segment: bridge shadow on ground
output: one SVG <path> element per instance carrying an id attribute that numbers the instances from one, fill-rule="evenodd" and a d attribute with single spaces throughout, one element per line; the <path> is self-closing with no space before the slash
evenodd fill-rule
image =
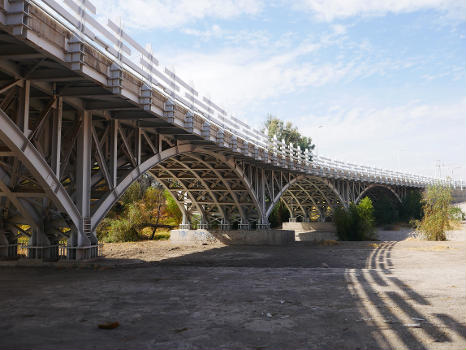
<path id="1" fill-rule="evenodd" d="M 96 347 L 170 349 L 192 348 L 201 349 L 223 348 L 230 349 L 447 349 L 465 348 L 466 326 L 458 320 L 460 316 L 437 300 L 424 286 L 412 287 L 417 278 L 408 274 L 392 255 L 398 242 L 346 242 L 333 246 L 297 242 L 287 247 L 243 246 L 225 246 L 154 262 L 101 269 L 39 269 L 26 269 L 19 275 L 15 269 L 0 269 L 0 305 L 6 316 L 0 320 L 0 335 L 4 346 L 42 349 L 54 347 L 88 349 Z M 108 313 L 122 325 L 111 332 L 99 332 L 94 326 L 103 319 L 108 320 Z M 60 329 L 60 340 L 48 336 L 58 325 Z M 22 302 L 18 304 L 15 295 L 23 295 Z M 57 301 L 57 296 L 64 296 L 66 301 Z"/>
<path id="2" fill-rule="evenodd" d="M 270 330 L 268 348 L 291 348 L 289 344 L 311 347 L 326 347 L 347 349 L 366 348 L 401 349 L 443 349 L 456 348 L 459 344 L 466 344 L 466 326 L 445 312 L 436 312 L 442 305 L 431 305 L 428 291 L 418 292 L 404 280 L 405 276 L 398 276 L 392 256 L 392 252 L 398 242 L 344 242 L 330 247 L 308 242 L 296 242 L 288 246 L 227 246 L 167 259 L 149 264 L 162 267 L 186 266 L 197 267 L 252 268 L 261 269 L 263 276 L 260 282 L 262 288 L 255 290 L 256 283 L 248 284 L 248 273 L 243 269 L 237 271 L 245 278 L 243 294 L 266 300 L 279 295 L 282 300 L 293 300 L 296 306 L 289 316 L 289 320 L 296 320 L 295 326 Z M 251 323 L 246 314 L 240 322 Z M 306 332 L 298 331 L 304 325 Z M 314 338 L 313 346 L 308 342 Z"/>

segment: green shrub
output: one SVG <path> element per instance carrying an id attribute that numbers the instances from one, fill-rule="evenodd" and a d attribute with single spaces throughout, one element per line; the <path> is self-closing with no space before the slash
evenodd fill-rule
<path id="1" fill-rule="evenodd" d="M 455 207 L 453 206 L 451 207 L 450 208 L 450 216 L 453 220 L 458 221 L 465 220 L 465 214 L 459 207 Z"/>
<path id="2" fill-rule="evenodd" d="M 358 205 L 351 203 L 348 209 L 340 207 L 336 209 L 334 215 L 334 220 L 337 230 L 337 234 L 340 240 L 371 240 L 375 239 L 375 227 L 374 210 L 371 199 L 365 196 Z"/>
<path id="3" fill-rule="evenodd" d="M 116 219 L 108 218 L 104 219 L 97 229 L 97 234 L 99 241 L 106 242 L 122 242 L 137 241 L 143 239 L 139 233 L 129 219 L 122 217 Z"/>
<path id="4" fill-rule="evenodd" d="M 180 210 L 168 191 L 164 191 L 160 184 L 154 182 L 150 182 L 148 177 L 144 177 L 131 185 L 114 206 L 107 216 L 97 228 L 97 235 L 99 240 L 105 242 L 119 242 L 136 241 L 150 238 L 153 239 L 168 239 L 167 233 L 157 235 L 157 229 L 163 228 L 165 230 L 170 227 L 177 226 L 181 221 L 182 216 Z"/>
<path id="5" fill-rule="evenodd" d="M 446 240 L 446 231 L 452 228 L 451 223 L 457 221 L 455 214 L 455 210 L 452 211 L 451 206 L 452 196 L 451 189 L 448 187 L 440 185 L 434 185 L 428 187 L 424 193 L 422 202 L 424 215 L 421 221 L 416 221 L 417 225 L 417 230 L 428 240 Z"/>

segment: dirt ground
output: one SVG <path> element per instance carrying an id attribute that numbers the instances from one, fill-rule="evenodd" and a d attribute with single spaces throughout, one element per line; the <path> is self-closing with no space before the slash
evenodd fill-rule
<path id="1" fill-rule="evenodd" d="M 340 242 L 336 245 L 313 244 L 298 242 L 286 247 L 205 245 L 197 246 L 181 246 L 162 241 L 104 245 L 104 259 L 80 265 L 61 263 L 42 265 L 28 261 L 0 262 L 0 349 L 464 349 L 466 345 L 466 231 L 464 227 L 452 235 L 455 241 L 433 242 L 405 239 L 410 233 L 397 231 L 380 232 L 381 242 Z M 111 329 L 99 329 L 98 324 L 118 322 L 118 327 Z"/>

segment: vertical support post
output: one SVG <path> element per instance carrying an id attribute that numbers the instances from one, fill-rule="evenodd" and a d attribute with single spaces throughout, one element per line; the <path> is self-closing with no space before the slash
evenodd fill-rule
<path id="1" fill-rule="evenodd" d="M 17 113 L 17 123 L 20 128 L 26 136 L 29 136 L 29 115 L 30 93 L 30 80 L 25 80 L 23 85 L 24 85 L 19 95 Z"/>
<path id="2" fill-rule="evenodd" d="M 57 107 L 55 110 L 53 121 L 52 144 L 52 167 L 58 179 L 60 179 L 61 155 L 62 122 L 63 100 L 61 96 L 57 100 Z"/>
<path id="3" fill-rule="evenodd" d="M 270 226 L 270 224 L 266 215 L 267 210 L 266 209 L 265 195 L 266 189 L 265 183 L 266 179 L 265 170 L 266 169 L 262 168 L 260 170 L 260 185 L 259 187 L 261 203 L 260 202 L 262 214 L 261 215 L 260 223 L 258 225 L 258 229 L 268 229 Z"/>
<path id="4" fill-rule="evenodd" d="M 182 222 L 179 227 L 181 229 L 188 229 L 189 231 L 190 227 L 190 224 L 187 216 L 185 212 L 183 212 L 182 221 Z"/>
<path id="5" fill-rule="evenodd" d="M 112 118 L 111 122 L 111 126 L 110 133 L 111 131 L 110 140 L 110 173 L 112 181 L 112 184 L 114 188 L 117 186 L 117 171 L 118 163 L 117 165 L 118 157 L 118 130 L 119 124 L 118 126 L 119 121 Z"/>
<path id="6" fill-rule="evenodd" d="M 136 160 L 138 167 L 141 163 L 141 146 L 142 132 L 141 128 L 138 127 L 136 131 L 136 136 L 135 140 L 136 144 Z"/>
<path id="7" fill-rule="evenodd" d="M 88 111 L 84 111 L 82 114 L 82 123 L 77 142 L 77 153 L 76 176 L 76 192 L 77 206 L 82 218 L 78 232 L 76 259 L 80 259 L 85 258 L 85 252 L 80 250 L 79 247 L 85 247 L 91 245 L 90 237 L 91 235 L 89 222 L 90 214 L 91 164 L 91 146 L 92 148 L 91 138 L 92 114 Z"/>

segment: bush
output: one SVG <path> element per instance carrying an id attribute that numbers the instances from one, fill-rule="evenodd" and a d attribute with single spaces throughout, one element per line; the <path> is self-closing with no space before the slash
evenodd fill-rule
<path id="1" fill-rule="evenodd" d="M 460 221 L 465 220 L 465 214 L 459 207 L 455 207 L 454 206 L 450 207 L 450 215 L 452 219 L 456 221 Z"/>
<path id="2" fill-rule="evenodd" d="M 341 207 L 336 209 L 334 215 L 334 220 L 337 230 L 337 234 L 340 240 L 371 240 L 375 239 L 375 227 L 374 210 L 371 199 L 365 196 L 358 205 L 351 203 L 348 209 L 343 208 Z"/>
<path id="3" fill-rule="evenodd" d="M 142 239 L 137 229 L 135 229 L 133 224 L 126 218 L 122 217 L 117 219 L 107 218 L 102 221 L 97 230 L 97 234 L 99 241 L 106 242 L 122 242 L 137 241 Z"/>
<path id="4" fill-rule="evenodd" d="M 456 215 L 456 211 L 451 209 L 452 194 L 450 188 L 442 185 L 434 185 L 428 187 L 423 196 L 423 206 L 424 216 L 421 221 L 416 221 L 418 231 L 428 240 L 446 240 L 445 232 L 452 228 L 452 222 L 458 221 Z"/>
<path id="5" fill-rule="evenodd" d="M 177 225 L 181 222 L 182 216 L 181 212 L 176 203 L 168 191 L 164 191 L 158 183 L 153 182 L 149 182 L 144 178 L 132 184 L 114 206 L 107 216 L 97 228 L 97 233 L 98 239 L 104 242 L 119 242 L 136 241 L 150 238 L 153 239 L 166 239 L 170 236 L 157 234 L 156 229 L 161 228 L 166 229 Z M 148 229 L 150 232 L 149 236 L 147 233 Z"/>

